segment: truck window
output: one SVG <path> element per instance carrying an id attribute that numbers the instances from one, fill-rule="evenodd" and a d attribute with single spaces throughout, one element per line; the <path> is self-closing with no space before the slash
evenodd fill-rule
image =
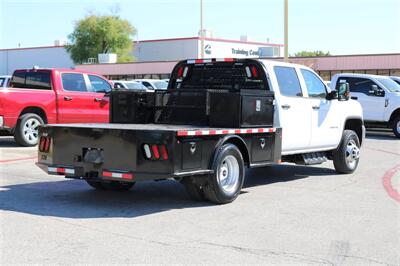
<path id="1" fill-rule="evenodd" d="M 89 79 L 92 86 L 92 89 L 96 92 L 103 92 L 105 93 L 111 91 L 111 86 L 108 82 L 101 78 L 97 76 L 91 75 L 89 75 Z"/>
<path id="2" fill-rule="evenodd" d="M 310 71 L 305 69 L 301 69 L 301 72 L 305 81 L 308 94 L 309 97 L 322 98 L 326 98 L 326 88 L 324 84 L 314 73 Z"/>
<path id="3" fill-rule="evenodd" d="M 372 85 L 377 85 L 372 80 L 363 78 L 356 78 L 344 77 L 340 77 L 337 82 L 336 84 L 336 88 L 334 89 L 338 90 L 338 88 L 341 82 L 345 82 L 349 83 L 349 86 L 350 92 L 357 93 L 362 93 L 366 95 L 369 95 L 369 89 L 370 91 Z"/>
<path id="4" fill-rule="evenodd" d="M 303 96 L 300 84 L 295 68 L 289 67 L 275 66 L 274 69 L 275 74 L 277 78 L 280 91 L 281 94 L 285 96 L 295 96 L 301 97 Z"/>
<path id="5" fill-rule="evenodd" d="M 10 86 L 13 87 L 19 88 L 34 89 L 51 90 L 52 89 L 51 82 L 50 71 L 40 71 L 34 72 L 18 71 L 20 72 L 15 72 L 10 83 Z"/>
<path id="6" fill-rule="evenodd" d="M 62 75 L 62 79 L 63 89 L 67 91 L 74 91 L 83 92 L 87 92 L 87 89 L 86 84 L 84 79 L 83 74 L 77 73 L 63 73 Z"/>
<path id="7" fill-rule="evenodd" d="M 146 88 L 150 90 L 154 90 L 153 86 L 149 83 L 144 81 L 142 81 L 142 83 Z"/>

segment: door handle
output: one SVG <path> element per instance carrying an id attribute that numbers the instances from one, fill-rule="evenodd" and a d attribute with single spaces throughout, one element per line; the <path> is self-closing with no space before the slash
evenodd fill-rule
<path id="1" fill-rule="evenodd" d="M 351 99 L 356 100 L 358 100 L 358 97 L 352 96 Z"/>
<path id="2" fill-rule="evenodd" d="M 64 100 L 67 101 L 71 101 L 72 99 L 72 97 L 68 96 L 64 96 Z"/>
<path id="3" fill-rule="evenodd" d="M 290 108 L 291 106 L 287 104 L 283 104 L 285 105 L 281 105 L 282 108 L 286 110 Z"/>
<path id="4" fill-rule="evenodd" d="M 321 109 L 320 108 L 320 106 L 313 106 L 312 109 L 317 110 Z"/>
<path id="5" fill-rule="evenodd" d="M 97 97 L 93 100 L 96 102 L 102 102 L 103 100 L 103 98 L 99 98 Z"/>

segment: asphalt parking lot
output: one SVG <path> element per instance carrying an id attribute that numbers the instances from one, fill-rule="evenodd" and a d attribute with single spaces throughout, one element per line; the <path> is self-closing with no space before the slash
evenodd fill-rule
<path id="1" fill-rule="evenodd" d="M 219 206 L 191 201 L 179 183 L 168 181 L 139 183 L 128 193 L 94 191 L 83 181 L 67 180 L 62 177 L 48 176 L 35 166 L 36 148 L 18 148 L 10 137 L 0 137 L 0 264 L 124 264 L 141 263 L 164 264 L 253 264 L 377 265 L 400 265 L 400 141 L 389 132 L 368 132 L 358 170 L 352 175 L 336 175 L 331 162 L 315 167 L 281 165 L 248 171 L 243 192 L 233 204 Z"/>

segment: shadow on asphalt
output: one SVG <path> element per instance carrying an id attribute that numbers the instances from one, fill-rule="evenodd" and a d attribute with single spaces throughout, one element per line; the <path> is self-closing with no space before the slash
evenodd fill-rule
<path id="1" fill-rule="evenodd" d="M 0 148 L 14 148 L 19 147 L 24 148 L 24 147 L 17 145 L 12 136 L 1 136 L 0 139 Z"/>
<path id="2" fill-rule="evenodd" d="M 366 137 L 367 139 L 380 140 L 386 140 L 395 141 L 399 141 L 399 138 L 396 137 L 391 129 L 368 129 L 366 133 Z"/>
<path id="3" fill-rule="evenodd" d="M 177 182 L 168 180 L 157 182 L 151 181 L 138 183 L 131 191 L 125 192 L 97 191 L 90 188 L 84 181 L 78 180 L 62 180 L 64 181 L 42 182 L 5 186 L 0 188 L 0 209 L 10 211 L 45 216 L 72 218 L 126 217 L 131 218 L 166 211 L 173 209 L 194 208 L 213 206 L 210 202 L 196 202 L 189 199 L 182 185 Z M 312 176 L 320 176 L 337 174 L 332 169 L 284 165 L 253 169 L 248 172 L 243 192 L 247 193 L 246 188 L 280 182 L 287 182 Z"/>

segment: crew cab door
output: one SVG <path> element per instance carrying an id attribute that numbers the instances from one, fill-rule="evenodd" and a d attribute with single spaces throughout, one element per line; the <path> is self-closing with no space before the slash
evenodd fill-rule
<path id="1" fill-rule="evenodd" d="M 92 93 L 94 97 L 94 105 L 92 110 L 93 114 L 93 118 L 94 122 L 105 123 L 109 122 L 109 98 L 108 93 L 110 93 L 112 89 L 110 84 L 102 78 L 98 76 L 89 74 L 88 77 L 90 84 Z"/>
<path id="2" fill-rule="evenodd" d="M 380 95 L 371 94 L 372 85 L 375 85 L 379 87 L 380 86 L 370 79 L 350 77 L 340 77 L 336 83 L 336 90 L 341 82 L 348 82 L 350 87 L 351 99 L 359 101 L 362 107 L 364 120 L 369 121 L 384 121 L 385 101 L 384 93 Z"/>
<path id="3" fill-rule="evenodd" d="M 277 108 L 280 125 L 282 128 L 282 154 L 290 154 L 300 150 L 305 150 L 309 148 L 311 133 L 311 110 L 310 105 L 304 96 L 298 76 L 298 72 L 294 67 L 280 66 L 274 66 L 273 71 L 275 72 L 276 82 L 273 87 L 276 93 L 276 86 L 279 86 L 279 91 L 275 95 L 277 99 Z"/>
<path id="4" fill-rule="evenodd" d="M 106 103 L 102 103 L 102 99 L 104 98 L 104 93 L 100 93 L 94 92 L 90 81 L 86 74 L 78 73 L 70 73 L 61 73 L 61 79 L 62 89 L 58 91 L 57 97 L 58 111 L 58 123 L 75 123 L 98 122 L 108 122 L 108 99 Z M 107 105 L 107 117 L 105 114 L 104 109 Z"/>
<path id="5" fill-rule="evenodd" d="M 311 135 L 310 148 L 320 149 L 321 148 L 336 147 L 340 140 L 341 136 L 340 127 L 340 123 L 343 122 L 340 118 L 339 106 L 340 102 L 337 100 L 327 100 L 327 92 L 326 87 L 322 80 L 314 73 L 310 70 L 301 68 L 300 70 L 307 93 L 307 100 L 309 104 L 309 108 L 311 111 Z"/>

